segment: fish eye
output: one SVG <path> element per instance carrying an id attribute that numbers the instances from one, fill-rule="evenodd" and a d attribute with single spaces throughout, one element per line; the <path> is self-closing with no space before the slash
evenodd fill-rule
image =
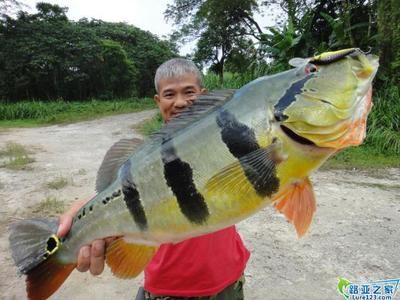
<path id="1" fill-rule="evenodd" d="M 306 65 L 305 69 L 305 73 L 308 74 L 317 72 L 318 70 L 317 66 L 313 64 L 310 63 Z"/>

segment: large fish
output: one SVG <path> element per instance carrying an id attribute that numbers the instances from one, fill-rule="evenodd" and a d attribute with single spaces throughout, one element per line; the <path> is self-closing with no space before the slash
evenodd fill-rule
<path id="1" fill-rule="evenodd" d="M 191 106 L 142 144 L 135 140 L 121 140 L 108 151 L 100 168 L 96 184 L 98 194 L 79 211 L 67 236 L 61 239 L 55 235 L 58 227 L 57 221 L 41 219 L 24 220 L 11 224 L 9 242 L 15 263 L 22 274 L 26 274 L 27 291 L 29 299 L 44 299 L 53 294 L 75 268 L 78 249 L 96 239 L 112 236 L 121 237 L 108 247 L 105 260 L 115 275 L 124 278 L 133 277 L 141 272 L 162 243 L 172 243 L 220 229 L 236 223 L 271 203 L 293 223 L 299 236 L 305 233 L 311 222 L 316 206 L 312 187 L 308 176 L 333 154 L 344 147 L 360 144 L 365 136 L 367 116 L 371 107 L 371 83 L 378 67 L 377 56 L 364 54 L 360 49 L 346 49 L 334 52 L 328 52 L 311 58 L 294 60 L 295 68 L 282 73 L 257 79 L 238 90 L 215 93 L 200 97 Z"/>

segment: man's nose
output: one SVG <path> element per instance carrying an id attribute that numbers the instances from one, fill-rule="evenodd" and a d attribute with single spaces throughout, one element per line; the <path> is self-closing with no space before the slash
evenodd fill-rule
<path id="1" fill-rule="evenodd" d="M 174 104 L 176 106 L 174 107 L 180 108 L 184 108 L 188 106 L 190 102 L 188 98 L 183 95 L 178 95 L 177 99 Z"/>

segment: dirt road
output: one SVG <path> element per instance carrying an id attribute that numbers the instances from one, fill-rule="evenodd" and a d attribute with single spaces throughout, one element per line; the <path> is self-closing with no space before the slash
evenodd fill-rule
<path id="1" fill-rule="evenodd" d="M 312 177 L 318 202 L 317 212 L 310 232 L 302 239 L 297 239 L 293 227 L 270 207 L 237 225 L 252 255 L 246 271 L 246 299 L 342 299 L 337 290 L 338 277 L 344 277 L 354 282 L 395 278 L 400 278 L 400 262 L 399 258 L 400 240 L 400 169 L 384 169 L 372 172 L 348 171 L 329 171 L 319 172 Z M 94 185 L 97 169 L 106 151 L 113 143 L 122 138 L 140 136 L 132 129 L 134 125 L 151 116 L 155 111 L 149 111 L 66 125 L 27 129 L 12 129 L 0 131 L 0 149 L 8 142 L 17 142 L 32 150 L 35 161 L 29 170 L 13 171 L 0 167 L 0 271 L 0 299 L 26 299 L 23 277 L 18 278 L 9 253 L 6 229 L 7 224 L 14 219 L 27 216 L 46 198 L 64 200 L 67 204 L 76 199 L 89 198 L 94 192 Z M 142 277 L 132 280 L 120 280 L 113 277 L 107 269 L 101 276 L 95 277 L 75 271 L 52 299 L 132 299 L 142 281 Z M 50 189 L 46 184 L 58 177 L 67 179 L 67 185 L 59 190 Z"/>

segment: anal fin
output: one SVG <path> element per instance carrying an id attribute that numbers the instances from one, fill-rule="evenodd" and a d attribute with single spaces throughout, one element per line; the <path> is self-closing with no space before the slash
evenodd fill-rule
<path id="1" fill-rule="evenodd" d="M 277 210 L 284 214 L 289 221 L 293 224 L 299 237 L 302 237 L 307 231 L 311 223 L 314 214 L 316 210 L 316 203 L 312 185 L 309 179 L 306 178 L 300 182 L 292 183 L 274 196 L 274 205 Z"/>
<path id="2" fill-rule="evenodd" d="M 135 277 L 140 274 L 155 254 L 157 247 L 151 246 L 132 244 L 125 242 L 123 238 L 119 238 L 112 243 L 107 249 L 106 256 L 106 264 L 110 267 L 112 272 L 119 278 L 131 278 Z"/>

